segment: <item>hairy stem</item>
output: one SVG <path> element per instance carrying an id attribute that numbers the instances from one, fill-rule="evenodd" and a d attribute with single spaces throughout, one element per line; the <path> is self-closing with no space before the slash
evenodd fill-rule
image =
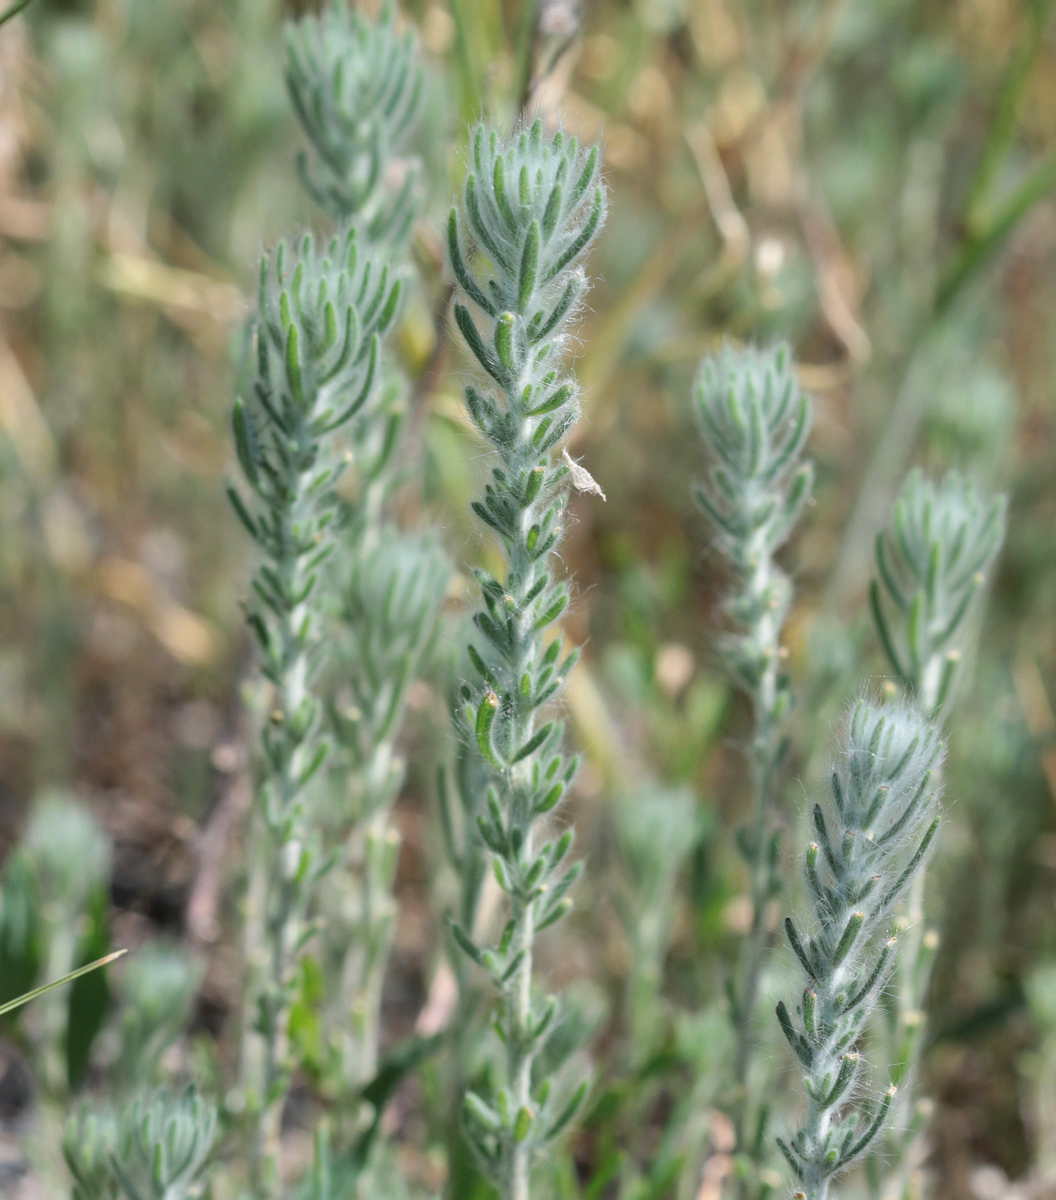
<path id="1" fill-rule="evenodd" d="M 752 1050 L 756 1042 L 755 1017 L 760 972 L 767 945 L 766 908 L 773 889 L 769 834 L 773 818 L 775 764 L 779 750 L 780 735 L 777 716 L 778 672 L 780 657 L 780 630 L 765 602 L 774 568 L 771 556 L 763 550 L 758 554 L 758 566 L 749 585 L 749 594 L 757 597 L 761 615 L 750 636 L 765 660 L 765 665 L 751 699 L 753 714 L 753 730 L 750 758 L 753 792 L 750 875 L 750 929 L 748 941 L 740 963 L 741 982 L 739 1002 L 740 1014 L 736 1035 L 735 1073 L 737 1082 L 747 1090 L 747 1076 Z M 734 1120 L 739 1144 L 743 1144 L 749 1100 L 745 1089 L 743 1103 L 739 1106 Z"/>

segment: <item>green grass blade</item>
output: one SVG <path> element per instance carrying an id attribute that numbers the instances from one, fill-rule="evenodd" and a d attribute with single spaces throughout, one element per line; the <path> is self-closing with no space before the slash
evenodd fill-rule
<path id="1" fill-rule="evenodd" d="M 0 15 L 0 27 L 9 20 L 17 15 L 28 6 L 31 0 L 16 0 L 16 2 Z"/>
<path id="2" fill-rule="evenodd" d="M 32 990 L 0 1006 L 0 1017 L 56 988 L 64 985 L 96 969 L 106 966 L 126 954 L 127 949 L 121 949 L 83 966 L 59 979 Z"/>

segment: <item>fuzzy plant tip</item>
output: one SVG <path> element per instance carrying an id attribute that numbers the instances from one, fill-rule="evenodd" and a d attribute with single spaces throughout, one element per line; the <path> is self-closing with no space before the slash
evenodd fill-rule
<path id="1" fill-rule="evenodd" d="M 894 1095 L 893 1087 L 873 1098 L 862 1075 L 858 1044 L 898 950 L 893 931 L 893 908 L 923 868 L 940 822 L 937 771 L 945 751 L 938 730 L 913 707 L 900 701 L 884 706 L 860 699 L 847 716 L 839 757 L 832 771 L 827 805 L 816 805 L 812 818 L 814 836 L 803 859 L 810 908 L 784 924 L 788 941 L 805 978 L 793 1010 L 783 1001 L 776 1010 L 780 1027 L 801 1069 L 808 1110 L 802 1127 L 779 1146 L 809 1197 L 825 1197 L 829 1180 L 863 1154 L 882 1129 Z"/>
<path id="2" fill-rule="evenodd" d="M 871 586 L 870 599 L 874 620 L 884 651 L 897 678 L 929 713 L 941 710 L 950 696 L 961 659 L 967 622 L 985 585 L 1004 538 L 1006 497 L 985 497 L 974 482 L 952 472 L 936 483 L 916 470 L 908 476 L 896 500 L 888 527 L 878 535 L 875 547 L 876 576 Z"/>
<path id="3" fill-rule="evenodd" d="M 809 495 L 813 476 L 810 464 L 799 462 L 811 428 L 812 410 L 809 398 L 800 388 L 791 351 L 784 342 L 768 348 L 738 347 L 726 343 L 718 354 L 702 360 L 694 387 L 696 414 L 708 457 L 708 472 L 697 496 L 725 548 L 739 566 L 760 553 L 773 553 L 786 541 Z"/>
<path id="4" fill-rule="evenodd" d="M 702 360 L 693 389 L 694 406 L 705 453 L 705 471 L 696 488 L 696 498 L 712 529 L 716 547 L 731 572 L 731 588 L 724 607 L 732 631 L 723 643 L 723 657 L 730 675 L 771 716 L 786 706 L 788 698 L 781 695 L 779 633 L 788 615 L 793 589 L 774 557 L 790 537 L 812 492 L 813 466 L 802 458 L 812 421 L 811 401 L 800 388 L 790 347 L 783 343 L 764 349 L 724 345 L 719 353 Z"/>

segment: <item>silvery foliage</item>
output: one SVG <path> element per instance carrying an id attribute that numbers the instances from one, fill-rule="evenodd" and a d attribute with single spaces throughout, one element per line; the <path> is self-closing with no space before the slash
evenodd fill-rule
<path id="1" fill-rule="evenodd" d="M 811 425 L 811 404 L 797 383 L 791 351 L 783 343 L 769 349 L 739 348 L 726 344 L 718 355 L 703 360 L 693 389 L 697 414 L 708 457 L 708 470 L 695 495 L 714 528 L 717 547 L 736 576 L 725 607 L 736 630 L 724 643 L 725 657 L 735 680 L 753 696 L 763 688 L 767 705 L 778 715 L 784 703 L 776 658 L 776 635 L 786 619 L 792 593 L 786 575 L 774 564 L 773 557 L 789 537 L 812 491 L 813 466 L 800 460 Z"/>
<path id="2" fill-rule="evenodd" d="M 751 926 L 727 989 L 736 1042 L 732 1074 L 740 1090 L 730 1101 L 740 1151 L 758 1159 L 766 1137 L 749 1133 L 749 1124 L 761 1131 L 767 1106 L 752 1115 L 751 1060 L 759 1042 L 756 1024 L 758 992 L 767 940 L 765 909 L 780 890 L 779 839 L 773 817 L 784 746 L 783 724 L 792 702 L 782 663 L 781 637 L 792 599 L 791 583 L 774 558 L 791 534 L 812 490 L 813 466 L 801 459 L 811 425 L 811 403 L 799 386 L 790 349 L 782 343 L 767 349 L 724 345 L 719 354 L 703 360 L 694 387 L 695 407 L 707 457 L 707 470 L 695 494 L 712 526 L 715 543 L 732 576 L 723 607 L 730 627 L 720 642 L 720 653 L 729 675 L 750 699 L 752 727 L 747 753 L 752 778 L 752 817 L 737 833 L 737 843 L 749 870 Z"/>
<path id="3" fill-rule="evenodd" d="M 93 894 L 109 881 L 111 850 L 110 841 L 97 820 L 85 806 L 63 793 L 47 793 L 34 804 L 24 841 L 24 853 L 29 862 L 39 894 L 44 902 L 42 910 L 47 920 L 59 922 L 65 928 L 82 915 Z"/>
<path id="4" fill-rule="evenodd" d="M 400 447 L 407 415 L 406 387 L 396 371 L 384 369 L 379 401 L 372 405 L 371 420 L 354 423 L 348 442 L 354 461 L 354 478 L 344 490 L 348 550 L 331 564 L 327 581 L 332 620 L 328 630 L 330 670 L 322 684 L 334 746 L 328 764 L 326 797 L 318 815 L 320 834 L 342 848 L 316 915 L 323 925 L 325 959 L 331 970 L 325 1026 L 329 1043 L 338 1048 L 343 1085 L 357 1089 L 374 1072 L 378 1048 L 377 1013 L 395 913 L 391 892 L 400 844 L 388 818 L 405 774 L 396 747 L 408 692 L 431 642 L 450 569 L 435 540 L 402 531 L 384 518 L 385 504 L 401 477 Z M 339 223 L 355 221 L 364 247 L 377 247 L 391 264 L 403 261 L 408 234 L 421 202 L 420 167 L 405 149 L 419 114 L 423 82 L 418 45 L 412 33 L 397 34 L 394 5 L 385 5 L 376 21 L 368 20 L 338 0 L 318 16 L 308 16 L 286 28 L 286 78 L 290 97 L 313 153 L 299 155 L 299 171 L 307 192 Z"/>
<path id="5" fill-rule="evenodd" d="M 282 243 L 261 265 L 256 374 L 251 398 L 236 401 L 233 422 L 238 459 L 251 496 L 248 506 L 234 488 L 230 493 L 235 508 L 260 553 L 248 616 L 261 650 L 264 676 L 274 685 L 277 705 L 263 736 L 268 782 L 265 810 L 269 828 L 285 842 L 303 816 L 304 787 L 325 756 L 326 746 L 316 742 L 318 707 L 309 686 L 319 664 L 312 652 L 320 634 L 320 619 L 313 601 L 320 570 L 335 548 L 334 522 L 340 507 L 334 489 L 347 464 L 338 435 L 370 400 L 377 369 L 381 338 L 395 319 L 401 287 L 372 256 L 361 255 L 354 230 L 320 247 L 307 235 L 292 252 Z"/>
<path id="6" fill-rule="evenodd" d="M 335 687 L 328 705 L 328 721 L 337 742 L 330 765 L 327 812 L 320 821 L 341 848 L 343 869 L 334 873 L 322 904 L 324 944 L 339 985 L 333 998 L 335 1037 L 341 1042 L 345 1083 L 360 1085 L 374 1072 L 378 1047 L 377 1020 L 383 974 L 395 923 L 395 903 L 392 896 L 400 842 L 390 823 L 390 815 L 406 773 L 397 742 L 412 685 L 432 644 L 451 569 L 449 560 L 434 537 L 380 524 L 358 537 L 342 556 L 339 579 L 334 583 L 336 630 L 327 663 Z"/>
<path id="7" fill-rule="evenodd" d="M 121 1194 L 120 1183 L 112 1164 L 112 1152 L 118 1141 L 119 1129 L 117 1115 L 112 1107 L 86 1102 L 67 1120 L 62 1143 L 62 1153 L 73 1178 L 72 1200 L 116 1200 Z"/>
<path id="8" fill-rule="evenodd" d="M 180 945 L 156 942 L 141 947 L 127 961 L 120 982 L 121 1009 L 120 1018 L 120 1071 L 126 1083 L 149 1080 L 154 1076 L 164 1052 L 181 1036 L 191 1019 L 194 1001 L 204 975 L 204 965 L 198 962 Z"/>
<path id="9" fill-rule="evenodd" d="M 347 644 L 337 649 L 349 656 L 340 673 L 347 703 L 337 708 L 332 716 L 343 728 L 342 743 L 347 746 L 361 775 L 354 800 L 358 814 L 368 815 L 376 809 L 389 807 L 403 774 L 392 760 L 392 741 L 401 721 L 407 701 L 407 692 L 430 645 L 450 571 L 448 560 L 434 537 L 421 534 L 405 534 L 393 527 L 383 525 L 370 546 L 352 546 L 346 561 L 347 584 L 338 596 L 340 618 L 347 631 Z M 376 748 L 386 744 L 388 757 L 378 761 Z"/>
<path id="10" fill-rule="evenodd" d="M 842 749 L 831 776 L 828 805 L 812 810 L 816 838 L 805 854 L 805 875 L 811 903 L 806 933 L 803 923 L 787 918 L 784 931 L 807 980 L 793 1016 L 783 1001 L 776 1007 L 780 1025 L 799 1062 L 807 1103 L 806 1120 L 792 1138 L 777 1141 L 809 1200 L 825 1200 L 832 1177 L 863 1153 L 881 1130 L 895 1093 L 894 1087 L 867 1101 L 857 1046 L 897 952 L 892 911 L 923 866 L 940 823 L 938 770 L 945 750 L 936 729 L 911 706 L 901 703 L 879 706 L 860 700 L 849 713 Z"/>
<path id="11" fill-rule="evenodd" d="M 629 944 L 628 1003 L 632 1045 L 640 1055 L 651 1053 L 664 1028 L 657 1018 L 664 964 L 679 910 L 676 894 L 682 868 L 699 843 L 700 820 L 696 796 L 688 787 L 670 787 L 651 781 L 629 792 L 612 796 L 611 817 L 616 852 L 622 871 L 612 898 Z"/>
<path id="12" fill-rule="evenodd" d="M 888 527 L 877 536 L 875 554 L 877 577 L 872 581 L 870 596 L 874 620 L 891 667 L 903 689 L 921 712 L 936 719 L 947 716 L 955 694 L 973 613 L 1004 539 L 1005 497 L 984 498 L 974 482 L 951 472 L 935 483 L 916 470 L 906 480 L 895 503 Z M 908 930 L 898 967 L 897 1002 L 886 1016 L 887 1054 L 894 1064 L 893 1081 L 900 1084 L 916 1063 L 927 1025 L 920 1018 L 938 939 L 927 935 L 921 878 L 905 901 L 902 919 Z M 922 1128 L 923 1118 L 903 1104 L 896 1104 L 889 1133 L 873 1153 L 873 1164 L 889 1180 L 897 1178 L 909 1162 L 914 1141 Z"/>
<path id="13" fill-rule="evenodd" d="M 116 1111 L 111 1108 L 85 1104 L 67 1123 L 63 1141 L 63 1155 L 73 1176 L 73 1200 L 115 1200 L 122 1196 L 130 1200 L 182 1200 L 199 1194 L 202 1177 L 217 1134 L 217 1111 L 192 1086 L 177 1096 L 162 1089 L 149 1098 L 138 1097 Z"/>
<path id="14" fill-rule="evenodd" d="M 877 535 L 875 554 L 877 577 L 872 583 L 870 595 L 874 620 L 892 669 L 901 683 L 929 713 L 941 709 L 949 697 L 961 658 L 965 624 L 1003 542 L 1006 504 L 1004 496 L 985 500 L 973 481 L 952 473 L 936 484 L 916 470 L 906 480 L 895 503 L 889 527 Z"/>
<path id="15" fill-rule="evenodd" d="M 333 0 L 322 12 L 286 25 L 286 80 L 291 102 L 313 153 L 299 153 L 297 166 L 305 189 L 339 226 L 356 224 L 364 247 L 386 247 L 390 263 L 404 257 L 407 238 L 421 204 L 420 163 L 405 148 L 420 115 L 423 78 L 419 47 L 412 31 L 397 34 L 395 4 L 385 4 L 376 21 L 350 10 L 348 0 Z M 406 414 L 399 381 L 387 380 L 371 421 L 359 424 L 355 431 L 356 476 L 359 484 L 356 516 L 364 526 L 377 519 L 379 498 L 391 489 L 399 441 Z"/>
<path id="16" fill-rule="evenodd" d="M 455 303 L 455 322 L 488 383 L 482 388 L 470 383 L 464 392 L 469 415 L 498 460 L 474 513 L 500 540 L 507 564 L 503 579 L 477 570 L 483 605 L 473 619 L 485 647 L 468 649 L 478 683 L 463 688 L 463 718 L 472 733 L 489 777 L 477 825 L 509 905 L 509 919 L 496 945 L 478 945 L 460 924 L 452 929 L 463 950 L 489 974 L 502 998 L 494 1025 L 505 1047 L 505 1083 L 493 1097 L 466 1096 L 466 1127 L 471 1143 L 506 1200 L 527 1200 L 532 1156 L 571 1120 L 586 1091 L 583 1084 L 563 1107 L 552 1097 L 550 1079 L 535 1086 L 531 1067 L 557 1012 L 554 997 L 537 1005 L 530 994 L 534 935 L 563 917 L 579 867 L 565 868 L 573 833 L 539 837 L 537 823 L 560 805 L 578 765 L 563 754 L 563 723 L 555 717 L 540 721 L 540 710 L 559 693 L 576 654 L 564 655 L 562 638 L 546 634 L 569 605 L 569 588 L 553 574 L 551 564 L 560 542 L 568 471 L 557 450 L 578 419 L 577 385 L 563 366 L 572 317 L 588 286 L 580 260 L 602 225 L 606 205 L 596 148 L 586 151 L 559 132 L 547 138 L 538 122 L 508 139 L 479 126 L 471 135 L 472 163 L 464 184 L 461 210 L 452 210 L 448 230 L 449 261 L 462 295 Z"/>
<path id="17" fill-rule="evenodd" d="M 397 34 L 393 5 L 387 5 L 375 23 L 350 10 L 345 0 L 334 0 L 319 16 L 307 16 L 286 28 L 286 82 L 292 104 L 315 154 L 298 156 L 298 166 L 304 186 L 320 206 L 340 223 L 355 218 L 368 241 L 398 243 L 406 237 L 418 207 L 419 171 L 417 164 L 399 155 L 418 115 L 424 82 L 414 34 Z"/>
<path id="18" fill-rule="evenodd" d="M 320 246 L 307 235 L 292 249 L 283 244 L 261 264 L 255 375 L 251 395 L 235 404 L 233 423 L 237 453 L 250 500 L 231 488 L 231 500 L 259 553 L 247 615 L 259 645 L 263 675 L 274 691 L 262 734 L 261 811 L 269 839 L 271 885 L 268 891 L 269 968 L 256 999 L 266 1053 L 261 1098 L 268 1121 L 266 1161 L 273 1159 L 286 1072 L 285 1043 L 294 967 L 305 937 L 304 922 L 316 878 L 325 865 L 315 841 L 308 786 L 329 753 L 315 687 L 326 611 L 320 573 L 335 547 L 340 501 L 334 490 L 348 464 L 343 437 L 354 418 L 367 411 L 377 376 L 381 339 L 395 320 L 401 289 L 377 254 L 363 252 L 353 230 Z"/>

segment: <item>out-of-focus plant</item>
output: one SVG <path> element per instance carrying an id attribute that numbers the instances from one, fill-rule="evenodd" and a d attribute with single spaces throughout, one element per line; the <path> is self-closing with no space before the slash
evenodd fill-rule
<path id="1" fill-rule="evenodd" d="M 74 1200 L 114 1200 L 122 1195 L 128 1200 L 186 1200 L 200 1194 L 203 1177 L 217 1134 L 217 1111 L 191 1086 L 178 1095 L 162 1090 L 148 1097 L 136 1097 L 117 1110 L 86 1103 L 67 1123 L 62 1152 L 74 1179 Z"/>
<path id="2" fill-rule="evenodd" d="M 873 617 L 886 654 L 899 683 L 908 690 L 925 713 L 939 713 L 948 702 L 963 655 L 964 625 L 1003 541 L 1005 498 L 984 499 L 973 482 L 950 473 L 938 486 L 916 471 L 909 476 L 895 504 L 890 527 L 877 535 L 875 559 L 877 574 L 870 591 Z"/>
<path id="3" fill-rule="evenodd" d="M 934 459 L 937 465 L 971 464 L 971 476 L 986 482 L 1007 469 L 1017 422 L 1017 401 L 1012 379 L 991 364 L 980 362 L 977 355 L 959 357 L 941 356 L 934 385 L 937 393 L 927 420 L 925 431 L 929 462 Z"/>
<path id="4" fill-rule="evenodd" d="M 576 655 L 563 656 L 563 639 L 546 635 L 570 602 L 567 585 L 555 578 L 550 567 L 561 537 L 568 467 L 556 451 L 578 418 L 577 387 L 562 365 L 572 317 L 588 286 L 580 260 L 600 227 L 606 210 L 597 149 L 584 152 L 560 132 L 547 139 L 540 122 L 508 139 L 480 126 L 472 134 L 472 167 L 465 180 L 462 205 L 450 215 L 448 245 L 451 266 L 462 295 L 455 307 L 455 320 L 474 359 L 488 379 L 484 390 L 466 385 L 467 413 L 498 459 L 481 500 L 473 503 L 474 513 L 498 538 L 507 564 L 503 578 L 478 570 L 483 605 L 474 622 L 489 648 L 486 658 L 474 645 L 469 652 L 479 683 L 463 688 L 464 715 L 490 776 L 477 825 L 508 903 L 510 916 L 496 945 L 479 945 L 462 925 L 452 927 L 462 948 L 492 979 L 501 997 L 494 1026 L 503 1044 L 501 1084 L 490 1097 L 466 1094 L 466 1133 L 503 1200 L 529 1200 L 533 1160 L 572 1120 L 587 1090 L 583 1082 L 566 1102 L 558 1099 L 553 1078 L 533 1079 L 533 1066 L 558 1011 L 555 997 L 538 1004 L 532 997 L 533 951 L 537 935 L 564 915 L 571 903 L 566 896 L 581 869 L 564 865 L 574 836 L 540 837 L 541 819 L 557 810 L 578 767 L 563 754 L 563 722 L 537 716 L 560 689 Z"/>
<path id="5" fill-rule="evenodd" d="M 323 818 L 343 848 L 320 903 L 325 920 L 322 940 L 330 962 L 333 991 L 326 1001 L 329 1039 L 340 1055 L 342 1088 L 360 1088 L 374 1076 L 378 1062 L 381 988 L 393 933 L 395 906 L 392 893 L 400 841 L 391 824 L 391 812 L 406 771 L 396 745 L 409 692 L 431 643 L 450 572 L 448 559 L 432 536 L 408 534 L 385 524 L 368 531 L 344 556 L 340 574 L 346 581 L 338 597 L 340 629 L 327 669 L 337 684 L 329 715 L 337 740 L 328 767 L 328 816 Z"/>
<path id="6" fill-rule="evenodd" d="M 192 1014 L 193 1004 L 203 977 L 203 967 L 191 957 L 188 951 L 179 945 L 156 942 L 142 947 L 129 959 L 120 982 L 121 1012 L 119 1034 L 120 1077 L 126 1088 L 145 1085 L 155 1077 L 162 1055 L 184 1034 Z"/>
<path id="7" fill-rule="evenodd" d="M 1042 1180 L 1050 1184 L 1056 1180 L 1056 964 L 1049 962 L 1038 965 L 1027 980 L 1026 995 L 1031 1014 L 1039 1035 L 1036 1047 L 1029 1061 L 1029 1075 L 1033 1088 L 1031 1103 L 1033 1123 L 1038 1140 L 1037 1169 Z"/>
<path id="8" fill-rule="evenodd" d="M 319 575 L 335 546 L 334 525 L 341 508 L 334 489 L 345 465 L 339 433 L 369 405 L 376 379 L 381 338 L 395 319 L 401 288 L 378 259 L 361 251 L 354 232 L 319 247 L 307 236 L 292 250 L 283 245 L 262 260 L 256 344 L 256 373 L 251 394 L 237 401 L 234 412 L 235 445 L 250 500 L 231 488 L 232 503 L 260 554 L 248 613 L 271 696 L 265 701 L 257 819 L 268 878 L 263 946 L 253 948 L 251 1003 L 262 1043 L 261 1061 L 245 1063 L 247 1099 L 254 1113 L 253 1182 L 260 1196 L 275 1195 L 279 1186 L 279 1133 L 290 1068 L 288 1026 L 297 966 L 310 930 L 306 923 L 316 883 L 327 863 L 313 823 L 311 783 L 330 753 L 314 685 L 320 666 L 319 648 L 327 615 Z"/>
<path id="9" fill-rule="evenodd" d="M 719 643 L 719 654 L 731 678 L 750 698 L 752 731 L 747 750 L 754 798 L 751 822 L 738 833 L 738 844 L 749 870 L 750 924 L 728 992 L 737 1041 L 732 1071 L 734 1120 L 740 1153 L 750 1156 L 764 1142 L 761 1136 L 752 1137 L 748 1127 L 764 1119 L 765 1105 L 756 1116 L 751 1084 L 752 1055 L 759 1043 L 757 1017 L 759 981 L 767 944 L 766 909 L 779 891 L 779 834 L 775 826 L 775 807 L 779 792 L 779 765 L 785 749 L 783 726 L 792 701 L 783 665 L 781 637 L 792 598 L 791 584 L 774 557 L 790 536 L 812 490 L 813 468 L 801 458 L 811 424 L 811 405 L 798 383 L 790 350 L 784 344 L 765 350 L 728 346 L 702 363 L 694 389 L 695 406 L 707 456 L 707 472 L 695 493 L 712 526 L 715 542 L 733 577 L 723 608 L 731 627 Z"/>
<path id="10" fill-rule="evenodd" d="M 935 777 L 944 749 L 936 730 L 910 706 L 896 703 L 882 708 L 862 700 L 849 713 L 841 755 L 832 773 L 827 810 L 816 804 L 812 818 L 817 837 L 805 854 L 805 874 L 810 900 L 809 919 L 785 918 L 785 933 L 807 980 L 793 1015 L 783 1001 L 776 1008 L 780 1026 L 798 1061 L 807 1102 L 807 1114 L 796 1134 L 777 1142 L 801 1185 L 802 1200 L 826 1200 L 833 1178 L 869 1148 L 881 1130 L 897 1089 L 892 1085 L 879 1097 L 868 1098 L 859 1043 L 890 971 L 898 940 L 892 934 L 892 910 L 922 869 L 939 826 L 939 789 Z"/>
<path id="11" fill-rule="evenodd" d="M 487 876 L 489 852 L 480 838 L 478 818 L 482 814 L 481 799 L 487 790 L 490 768 L 477 749 L 473 726 L 468 724 L 461 703 L 461 686 L 475 669 L 470 658 L 464 653 L 451 656 L 454 661 L 449 666 L 449 706 L 452 710 L 456 733 L 453 749 L 453 764 L 438 771 L 437 790 L 441 827 L 446 853 L 458 879 L 458 896 L 455 906 L 455 921 L 465 930 L 472 930 L 476 921 Z M 449 635 L 450 643 L 458 636 L 461 649 L 473 638 L 472 628 L 466 620 Z M 469 962 L 460 954 L 454 957 L 453 965 L 457 976 L 469 987 L 465 974 Z M 486 644 L 478 653 L 488 658 L 492 657 Z"/>
<path id="12" fill-rule="evenodd" d="M 118 1123 L 116 1114 L 111 1107 L 85 1103 L 67 1122 L 62 1143 L 63 1156 L 73 1177 L 72 1200 L 116 1200 L 120 1193 L 120 1186 L 112 1165 L 111 1154 L 118 1141 Z"/>
<path id="13" fill-rule="evenodd" d="M 19 14 L 31 3 L 31 0 L 15 0 L 17 1 L 0 14 L 0 26 Z"/>
<path id="14" fill-rule="evenodd" d="M 490 852 L 482 841 L 478 824 L 492 771 L 476 746 L 474 730 L 463 707 L 462 687 L 475 670 L 465 648 L 475 637 L 468 615 L 460 614 L 448 622 L 443 643 L 449 649 L 443 664 L 446 697 L 454 728 L 447 760 L 437 770 L 436 791 L 441 833 L 447 861 L 455 876 L 455 891 L 448 903 L 447 948 L 455 992 L 448 1034 L 448 1052 L 441 1058 L 439 1085 L 448 1101 L 444 1111 L 444 1129 L 448 1150 L 448 1188 L 450 1195 L 472 1195 L 481 1178 L 476 1158 L 463 1132 L 462 1098 L 488 1065 L 488 1051 L 480 1036 L 480 1015 L 490 1001 L 489 984 L 482 983 L 476 963 L 461 950 L 453 932 L 456 927 L 475 936 L 488 915 L 482 902 L 491 877 Z M 487 658 L 491 657 L 486 643 L 477 650 Z"/>
<path id="15" fill-rule="evenodd" d="M 89 939 L 93 922 L 92 912 L 105 897 L 110 874 L 110 842 L 98 822 L 86 808 L 65 794 L 54 793 L 43 796 L 34 807 L 20 854 L 24 856 L 35 915 L 40 974 L 46 979 L 66 978 L 75 969 Z M 71 994 L 59 990 L 48 995 L 40 1006 L 38 1051 L 40 1077 L 50 1093 L 60 1096 L 70 1084 L 70 1041 L 77 1016 L 88 1016 L 88 1005 L 80 1015 L 71 1004 Z M 92 1029 L 83 1031 L 89 1044 L 101 1025 L 103 1011 L 95 1012 Z"/>
<path id="16" fill-rule="evenodd" d="M 616 788 L 605 806 L 612 828 L 612 850 L 601 876 L 610 878 L 611 897 L 626 943 L 617 1001 L 624 1035 L 616 1066 L 584 1117 L 588 1136 L 600 1138 L 595 1186 L 618 1183 L 619 1198 L 670 1194 L 679 1177 L 692 1175 L 687 1161 L 696 1161 L 702 1140 L 702 1114 L 713 1111 L 733 1039 L 727 1015 L 714 1005 L 691 1015 L 673 1003 L 666 969 L 672 944 L 687 912 L 684 893 L 690 859 L 699 852 L 707 820 L 692 789 L 645 781 L 630 790 Z M 660 1105 L 671 1110 L 657 1138 L 650 1126 L 650 1116 Z M 641 1137 L 649 1140 L 643 1153 Z"/>
<path id="17" fill-rule="evenodd" d="M 339 222 L 355 220 L 366 240 L 398 245 L 406 239 L 418 207 L 419 164 L 401 154 L 420 106 L 423 84 L 417 46 L 412 33 L 397 34 L 394 4 L 387 4 L 375 22 L 351 10 L 344 0 L 333 0 L 319 16 L 307 16 L 286 28 L 286 81 L 291 101 L 314 153 L 299 155 L 298 166 L 305 188 L 326 212 Z"/>
<path id="18" fill-rule="evenodd" d="M 681 870 L 696 847 L 699 822 L 695 797 L 688 788 L 672 789 L 654 783 L 615 798 L 611 808 L 620 876 L 615 902 L 628 941 L 630 958 L 627 976 L 628 1031 L 631 1054 L 644 1057 L 652 1053 L 659 1028 L 656 1009 L 661 999 L 663 966 L 678 909 L 676 895 Z"/>

